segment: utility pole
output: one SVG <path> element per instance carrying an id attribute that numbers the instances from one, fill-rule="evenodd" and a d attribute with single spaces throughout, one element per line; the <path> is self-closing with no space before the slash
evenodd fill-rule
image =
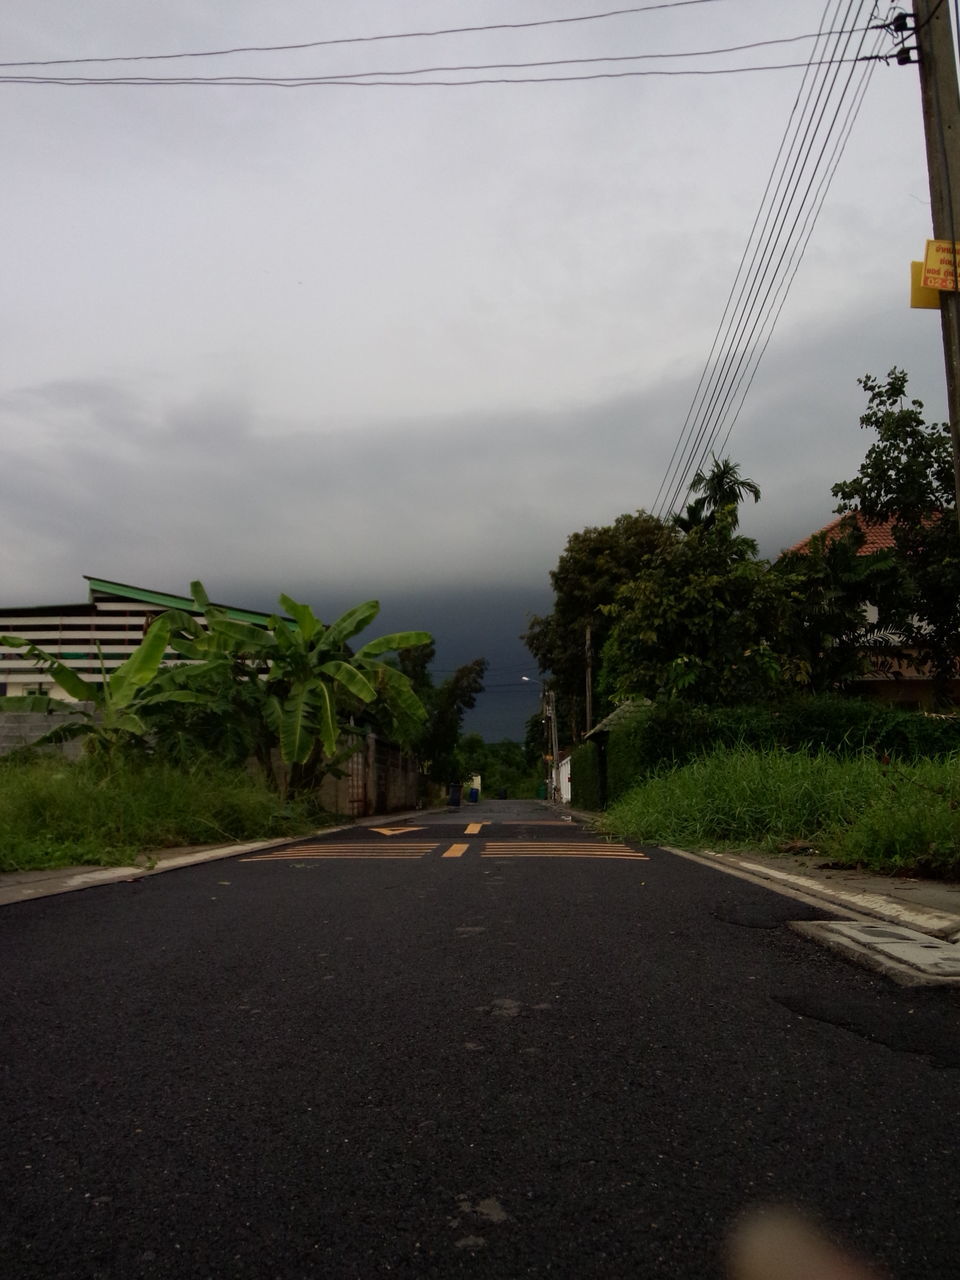
<path id="1" fill-rule="evenodd" d="M 546 713 L 550 723 L 550 745 L 552 758 L 549 779 L 550 783 L 549 798 L 555 801 L 558 797 L 558 776 L 559 759 L 558 730 L 556 712 L 556 695 L 554 690 L 547 690 L 545 694 Z"/>
<path id="2" fill-rule="evenodd" d="M 950 241 L 954 246 L 954 290 L 940 290 L 940 309 L 943 340 L 949 422 L 953 454 L 957 519 L 960 523 L 960 281 L 958 277 L 956 248 L 960 226 L 960 98 L 950 13 L 950 0 L 913 0 L 914 28 L 920 80 L 934 239 Z"/>
<path id="3" fill-rule="evenodd" d="M 593 679 L 592 640 L 591 623 L 586 623 L 585 648 L 585 722 L 584 736 L 589 733 L 593 726 L 593 691 L 592 687 Z"/>

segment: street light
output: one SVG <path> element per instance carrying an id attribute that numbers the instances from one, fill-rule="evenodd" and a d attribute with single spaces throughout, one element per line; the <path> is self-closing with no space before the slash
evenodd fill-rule
<path id="1" fill-rule="evenodd" d="M 550 744 L 552 753 L 551 761 L 549 794 L 552 800 L 557 800 L 559 792 L 559 757 L 558 734 L 556 711 L 555 692 L 547 688 L 545 684 L 528 676 L 521 676 L 521 682 L 537 684 L 541 689 L 543 713 L 550 725 Z"/>

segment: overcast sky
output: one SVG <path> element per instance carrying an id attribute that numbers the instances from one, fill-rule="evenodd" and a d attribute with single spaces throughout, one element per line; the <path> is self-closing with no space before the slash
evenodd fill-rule
<path id="1" fill-rule="evenodd" d="M 0 552 L 0 606 L 83 599 L 82 573 L 178 592 L 199 576 L 216 599 L 268 606 L 282 589 L 309 600 L 321 614 L 380 595 L 388 625 L 433 627 L 443 669 L 486 653 L 500 710 L 489 732 L 510 732 L 531 707 L 518 675 L 534 668 L 515 639 L 528 613 L 548 607 L 547 576 L 571 532 L 653 504 L 706 358 L 800 82 L 799 69 L 727 75 L 461 87 L 78 87 L 2 85 L 3 269 L 0 473 L 5 535 Z M 916 68 L 879 65 L 777 329 L 727 449 L 765 495 L 742 523 L 770 555 L 832 518 L 831 484 L 854 474 L 868 442 L 856 424 L 864 402 L 856 377 L 902 365 L 933 418 L 945 414 L 938 313 L 908 309 L 909 268 L 931 230 Z M 575 16 L 605 9 L 586 0 L 363 0 L 319 6 L 306 0 L 167 0 L 34 0 L 6 11 L 2 61 L 167 53 Z M 820 25 L 825 0 L 707 0 L 592 22 L 203 59 L 78 66 L 80 74 L 299 75 L 699 50 L 809 34 Z M 803 61 L 811 46 L 798 42 L 727 56 L 725 66 Z M 705 65 L 688 57 L 661 66 Z"/>

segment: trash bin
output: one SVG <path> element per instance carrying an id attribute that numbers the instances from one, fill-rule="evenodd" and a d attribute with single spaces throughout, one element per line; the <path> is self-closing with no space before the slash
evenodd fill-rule
<path id="1" fill-rule="evenodd" d="M 470 803 L 477 803 L 479 799 L 479 789 L 475 787 L 471 787 L 468 793 L 468 799 Z"/>
<path id="2" fill-rule="evenodd" d="M 545 782 L 542 782 L 537 785 L 536 798 L 543 800 L 547 798 L 547 787 Z"/>

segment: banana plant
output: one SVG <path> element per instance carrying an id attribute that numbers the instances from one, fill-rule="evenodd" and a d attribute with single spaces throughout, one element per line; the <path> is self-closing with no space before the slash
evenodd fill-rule
<path id="1" fill-rule="evenodd" d="M 176 675 L 183 694 L 192 691 L 197 704 L 206 703 L 216 688 L 221 701 L 224 682 L 235 690 L 238 713 L 258 715 L 260 723 L 253 730 L 256 756 L 268 778 L 274 781 L 271 758 L 274 745 L 287 769 L 289 790 L 298 791 L 314 784 L 322 773 L 338 767 L 344 761 L 343 718 L 361 718 L 364 707 L 383 706 L 398 738 L 408 738 L 426 715 L 406 676 L 380 659 L 382 655 L 431 641 L 428 633 L 412 631 L 383 636 L 352 652 L 348 642 L 377 616 L 380 605 L 374 600 L 355 607 L 327 626 L 307 606 L 283 594 L 278 602 L 286 615 L 272 614 L 263 627 L 229 618 L 225 609 L 211 604 L 201 582 L 193 582 L 190 593 L 204 621 L 179 610 L 164 615 L 170 629 L 170 646 L 192 664 Z"/>
<path id="2" fill-rule="evenodd" d="M 101 674 L 99 682 L 85 678 L 57 657 L 23 638 L 9 635 L 0 636 L 0 645 L 25 649 L 25 656 L 54 681 L 60 689 L 80 704 L 69 703 L 45 693 L 25 696 L 0 697 L 0 711 L 69 712 L 77 717 L 73 722 L 60 726 L 37 740 L 37 746 L 81 737 L 86 738 L 90 752 L 110 751 L 135 741 L 146 741 L 147 727 L 142 715 L 144 708 L 160 700 L 179 700 L 175 692 L 149 691 L 167 651 L 169 629 L 161 618 L 151 625 L 142 641 L 121 665 L 108 675 L 102 652 L 97 645 Z"/>

